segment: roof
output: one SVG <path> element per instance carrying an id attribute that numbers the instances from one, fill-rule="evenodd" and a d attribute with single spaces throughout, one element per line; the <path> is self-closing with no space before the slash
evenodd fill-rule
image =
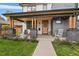
<path id="1" fill-rule="evenodd" d="M 0 20 L 5 20 L 1 17 L 0 15 Z"/>
<path id="2" fill-rule="evenodd" d="M 0 24 L 8 24 L 8 21 L 4 21 L 6 20 L 1 16 L 0 17 Z"/>
<path id="3" fill-rule="evenodd" d="M 23 6 L 33 6 L 41 4 L 47 4 L 45 3 L 21 3 L 18 5 Z"/>
<path id="4" fill-rule="evenodd" d="M 7 19 L 4 15 L 0 15 L 0 19 L 6 21 Z"/>
<path id="5" fill-rule="evenodd" d="M 5 21 L 0 19 L 0 24 L 9 24 L 8 21 Z"/>
<path id="6" fill-rule="evenodd" d="M 37 11 L 29 12 L 25 12 L 13 13 L 6 13 L 2 15 L 9 16 L 33 16 L 46 15 L 54 15 L 67 14 L 75 14 L 75 13 L 79 14 L 79 8 L 72 8 L 68 9 L 61 9 L 53 10 L 41 11 Z"/>

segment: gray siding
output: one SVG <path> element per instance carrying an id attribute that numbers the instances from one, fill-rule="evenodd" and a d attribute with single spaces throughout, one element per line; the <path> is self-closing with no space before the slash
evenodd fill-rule
<path id="1" fill-rule="evenodd" d="M 67 40 L 72 41 L 79 41 L 79 30 L 68 30 L 67 33 Z"/>
<path id="2" fill-rule="evenodd" d="M 53 3 L 53 5 L 52 9 L 66 9 L 71 8 L 75 8 L 75 3 Z"/>
<path id="3" fill-rule="evenodd" d="M 56 20 L 58 19 L 53 19 L 52 22 L 51 26 L 52 24 L 52 35 L 55 35 L 55 33 L 57 30 L 58 29 L 64 29 L 64 33 L 63 36 L 67 38 L 67 40 L 71 41 L 75 40 L 73 41 L 79 41 L 79 28 L 77 27 L 77 29 L 76 30 L 70 29 L 72 30 L 68 29 L 68 19 L 63 20 L 65 19 L 61 19 L 61 23 L 59 24 L 56 23 Z M 79 26 L 78 24 L 76 25 Z"/>
<path id="4" fill-rule="evenodd" d="M 54 20 L 53 18 L 52 25 L 52 34 L 54 35 L 58 28 L 59 29 L 64 29 L 64 35 L 62 36 L 66 36 L 66 32 L 68 28 L 68 19 L 64 20 L 65 19 L 61 19 L 61 23 L 60 24 L 56 23 L 56 21 L 57 19 Z"/>

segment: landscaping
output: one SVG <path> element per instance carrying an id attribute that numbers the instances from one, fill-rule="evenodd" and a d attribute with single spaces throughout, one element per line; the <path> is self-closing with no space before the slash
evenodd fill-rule
<path id="1" fill-rule="evenodd" d="M 56 40 L 53 42 L 53 45 L 55 49 L 57 55 L 60 56 L 79 56 L 79 42 L 75 43 L 71 43 L 66 41 L 62 41 Z"/>
<path id="2" fill-rule="evenodd" d="M 0 38 L 0 56 L 31 56 L 33 53 L 37 45 L 37 41 L 33 41 L 32 43 L 32 41 L 22 40 L 10 40 L 2 38 Z"/>

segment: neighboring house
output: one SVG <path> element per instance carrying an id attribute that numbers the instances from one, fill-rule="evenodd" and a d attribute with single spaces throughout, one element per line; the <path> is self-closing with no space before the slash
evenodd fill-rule
<path id="1" fill-rule="evenodd" d="M 23 26 L 22 22 L 15 20 L 14 19 L 12 23 L 13 23 L 15 24 L 10 26 L 14 26 L 14 27 L 16 30 L 16 35 L 20 35 L 22 32 L 22 26 Z M 9 25 L 11 21 L 10 20 L 8 16 L 7 18 L 7 22 Z"/>
<path id="2" fill-rule="evenodd" d="M 10 25 L 13 29 L 14 27 L 14 20 L 18 20 L 18 21 L 22 22 L 23 26 L 22 27 L 22 33 L 24 33 L 24 30 L 29 29 L 35 29 L 37 30 L 37 34 L 42 34 L 40 35 L 45 34 L 46 34 L 54 36 L 57 29 L 63 29 L 64 31 L 64 32 L 63 36 L 67 37 L 67 36 L 71 35 L 72 37 L 76 35 L 76 32 L 78 35 L 78 32 L 75 31 L 79 28 L 78 26 L 79 22 L 78 16 L 79 14 L 79 7 L 78 9 L 79 5 L 76 3 L 21 3 L 20 5 L 22 8 L 23 12 L 15 13 L 7 13 L 2 15 L 9 16 L 10 18 Z M 75 35 L 70 34 L 72 33 Z"/>
<path id="3" fill-rule="evenodd" d="M 0 16 L 0 35 L 2 32 L 2 26 L 6 25 L 10 25 Z"/>
<path id="4" fill-rule="evenodd" d="M 14 28 L 15 28 L 17 33 L 16 34 L 18 35 L 22 33 L 22 24 L 20 23 L 23 23 L 16 20 L 14 20 Z M 0 34 L 1 34 L 3 26 L 4 26 L 8 25 L 9 27 L 10 22 L 7 16 L 7 20 L 4 20 L 1 16 L 0 18 Z"/>

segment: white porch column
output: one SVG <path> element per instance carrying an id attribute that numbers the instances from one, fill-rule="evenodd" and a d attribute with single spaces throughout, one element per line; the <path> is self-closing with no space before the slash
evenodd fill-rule
<path id="1" fill-rule="evenodd" d="M 37 34 L 42 34 L 42 19 L 38 19 L 37 22 Z"/>
<path id="2" fill-rule="evenodd" d="M 36 18 L 34 18 L 35 23 L 34 21 L 35 25 L 35 30 L 36 28 L 36 24 L 37 26 L 36 22 Z"/>
<path id="3" fill-rule="evenodd" d="M 48 34 L 51 34 L 51 20 L 49 18 L 48 23 Z"/>
<path id="4" fill-rule="evenodd" d="M 32 30 L 34 27 L 34 18 L 32 18 Z"/>
<path id="5" fill-rule="evenodd" d="M 23 22 L 23 29 L 22 34 L 24 34 L 24 32 L 27 28 L 27 26 L 26 22 Z"/>

